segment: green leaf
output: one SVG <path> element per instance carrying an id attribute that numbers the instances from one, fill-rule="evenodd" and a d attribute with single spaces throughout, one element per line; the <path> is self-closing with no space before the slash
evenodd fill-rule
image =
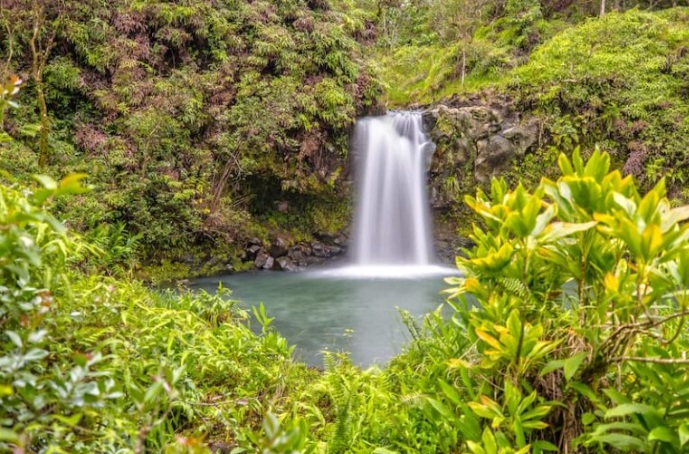
<path id="1" fill-rule="evenodd" d="M 647 439 L 650 441 L 656 441 L 656 440 L 665 442 L 672 443 L 677 440 L 677 436 L 673 430 L 666 426 L 662 426 L 654 428 L 649 434 Z"/>
<path id="2" fill-rule="evenodd" d="M 608 434 L 594 437 L 595 441 L 608 444 L 617 449 L 624 450 L 636 450 L 640 452 L 645 451 L 646 445 L 645 441 L 629 435 L 621 434 Z"/>
<path id="3" fill-rule="evenodd" d="M 596 220 L 584 223 L 577 223 L 555 222 L 549 225 L 544 229 L 543 234 L 538 237 L 539 242 L 544 243 L 550 243 L 575 233 L 588 230 L 594 227 L 597 223 Z"/>
<path id="4" fill-rule="evenodd" d="M 569 358 L 564 361 L 564 375 L 567 381 L 570 381 L 579 368 L 583 361 L 587 356 L 586 352 L 581 352 Z"/>
<path id="5" fill-rule="evenodd" d="M 540 376 L 543 376 L 557 369 L 559 369 L 564 367 L 565 360 L 559 359 L 561 360 L 553 360 L 549 362 L 543 367 L 539 373 Z"/>
<path id="6" fill-rule="evenodd" d="M 438 383 L 443 393 L 450 401 L 456 405 L 460 405 L 462 403 L 462 399 L 456 389 L 449 384 L 443 380 L 439 380 Z"/>
<path id="7" fill-rule="evenodd" d="M 44 175 L 39 175 L 37 174 L 32 176 L 34 180 L 35 180 L 41 184 L 44 188 L 49 190 L 52 191 L 56 190 L 58 187 L 58 183 L 52 178 L 48 176 Z"/>
<path id="8" fill-rule="evenodd" d="M 68 417 L 67 416 L 57 415 L 53 415 L 54 418 L 63 423 L 71 427 L 78 425 L 81 420 L 83 416 L 83 414 L 81 413 L 77 413 L 73 415 Z"/>
<path id="9" fill-rule="evenodd" d="M 157 380 L 147 389 L 144 398 L 144 403 L 149 404 L 154 402 L 157 397 L 163 390 L 163 384 L 161 380 Z"/>
<path id="10" fill-rule="evenodd" d="M 15 346 L 19 348 L 22 348 L 23 344 L 21 337 L 15 332 L 13 331 L 9 331 L 9 330 L 4 333 L 10 338 L 10 339 Z"/>
<path id="11" fill-rule="evenodd" d="M 78 173 L 76 174 L 71 174 L 64 178 L 59 182 L 58 191 L 59 194 L 78 194 L 88 192 L 89 189 L 81 184 L 82 180 L 88 176 L 82 173 Z"/>
<path id="12" fill-rule="evenodd" d="M 660 411 L 650 405 L 634 403 L 628 403 L 626 404 L 622 404 L 609 410 L 605 414 L 605 418 L 610 418 L 624 416 L 628 416 L 634 414 L 654 414 L 656 415 L 660 413 Z"/>
<path id="13" fill-rule="evenodd" d="M 582 395 L 594 402 L 598 401 L 599 399 L 598 395 L 587 385 L 579 382 L 573 382 L 568 384 L 568 387 L 573 389 Z"/>
<path id="14" fill-rule="evenodd" d="M 678 432 L 681 447 L 685 445 L 689 440 L 689 425 L 687 424 L 683 424 L 679 427 Z"/>
<path id="15" fill-rule="evenodd" d="M 559 451 L 559 448 L 553 444 L 547 441 L 543 440 L 537 440 L 539 441 L 535 441 L 532 445 L 534 449 L 534 452 L 543 451 L 550 451 L 555 452 Z"/>
<path id="16" fill-rule="evenodd" d="M 487 453 L 497 453 L 498 451 L 497 443 L 493 434 L 487 426 L 483 431 L 482 439 L 483 445 Z"/>
<path id="17" fill-rule="evenodd" d="M 581 420 L 584 425 L 589 425 L 594 422 L 596 419 L 596 415 L 590 412 L 587 412 L 582 415 Z"/>
<path id="18" fill-rule="evenodd" d="M 18 434 L 11 430 L 6 428 L 0 427 L 0 441 L 7 442 L 17 442 L 19 439 Z"/>
<path id="19" fill-rule="evenodd" d="M 442 416 L 449 419 L 455 419 L 456 415 L 444 404 L 432 398 L 428 398 L 427 400 L 436 411 Z"/>

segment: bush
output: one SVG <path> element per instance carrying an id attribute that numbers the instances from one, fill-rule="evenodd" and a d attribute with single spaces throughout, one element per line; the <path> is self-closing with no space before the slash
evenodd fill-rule
<path id="1" fill-rule="evenodd" d="M 682 396 L 689 391 L 685 352 L 689 341 L 685 320 L 689 314 L 689 223 L 689 207 L 670 208 L 663 180 L 642 198 L 631 178 L 609 170 L 611 156 L 595 151 L 586 164 L 576 150 L 571 161 L 562 154 L 558 162 L 563 175 L 556 181 L 545 180 L 531 193 L 521 186 L 510 192 L 502 181 L 494 181 L 489 195 L 479 191 L 476 197 L 467 197 L 467 203 L 483 220 L 486 228 L 475 227 L 473 238 L 478 246 L 457 262 L 465 277 L 452 279 L 457 323 L 472 343 L 472 348 L 449 362 L 451 373 L 468 378 L 446 393 L 446 400 L 461 402 L 460 396 L 471 399 L 463 413 L 467 448 L 475 454 L 513 447 L 517 452 L 587 448 L 598 451 L 681 452 L 686 449 L 689 406 Z"/>

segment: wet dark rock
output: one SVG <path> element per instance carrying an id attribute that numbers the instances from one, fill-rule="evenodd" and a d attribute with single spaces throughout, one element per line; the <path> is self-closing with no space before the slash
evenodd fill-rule
<path id="1" fill-rule="evenodd" d="M 487 183 L 492 178 L 502 174 L 516 164 L 537 142 L 539 129 L 536 120 L 522 118 L 508 99 L 499 98 L 490 100 L 472 99 L 461 100 L 457 99 L 448 100 L 449 105 L 441 104 L 428 109 L 423 116 L 424 125 L 429 135 L 436 145 L 429 167 L 431 204 L 433 208 L 444 209 L 455 203 L 462 192 L 470 191 L 476 183 Z"/>
<path id="2" fill-rule="evenodd" d="M 304 251 L 304 246 L 298 245 L 290 249 L 288 256 L 292 261 L 300 266 L 307 266 L 307 255 Z"/>
<path id="3" fill-rule="evenodd" d="M 236 444 L 232 444 L 221 441 L 212 441 L 208 443 L 209 450 L 214 454 L 230 454 L 237 446 Z"/>
<path id="4" fill-rule="evenodd" d="M 265 266 L 269 258 L 272 259 L 268 253 L 265 250 L 261 249 L 257 254 L 256 258 L 254 262 L 254 266 L 259 269 L 263 269 Z"/>
<path id="5" fill-rule="evenodd" d="M 274 257 L 274 258 L 278 258 L 287 255 L 289 246 L 289 243 L 283 238 L 279 237 L 271 244 L 270 251 L 270 255 Z"/>
<path id="6" fill-rule="evenodd" d="M 441 223 L 440 225 L 436 225 L 434 231 L 434 245 L 437 258 L 442 262 L 451 266 L 455 266 L 456 262 L 456 257 L 465 255 L 462 249 L 470 249 L 476 245 L 468 238 L 458 235 L 454 226 L 447 223 Z"/>
<path id="7" fill-rule="evenodd" d="M 329 248 L 323 244 L 318 242 L 313 242 L 312 245 L 313 256 L 321 258 L 330 258 L 331 256 L 331 252 L 330 248 Z"/>
<path id="8" fill-rule="evenodd" d="M 489 181 L 491 177 L 499 175 L 504 169 L 508 167 L 515 154 L 514 148 L 506 138 L 500 135 L 496 135 L 477 141 L 477 154 L 474 166 L 474 175 L 476 180 L 480 182 L 485 182 Z"/>
<path id="9" fill-rule="evenodd" d="M 346 246 L 346 236 L 342 235 L 325 241 L 316 241 L 309 243 L 304 242 L 291 245 L 286 239 L 279 237 L 272 242 L 270 248 L 264 248 L 258 244 L 249 244 L 244 252 L 247 261 L 252 260 L 256 269 L 270 269 L 292 271 L 322 263 L 344 253 Z M 333 244 L 338 240 L 338 244 Z"/>
<path id="10" fill-rule="evenodd" d="M 255 244 L 250 246 L 245 250 L 246 254 L 246 260 L 255 260 L 259 251 L 262 249 L 261 246 Z"/>
<path id="11" fill-rule="evenodd" d="M 296 271 L 299 269 L 297 265 L 288 257 L 281 257 L 276 260 L 277 264 L 277 266 L 280 270 L 287 271 Z"/>

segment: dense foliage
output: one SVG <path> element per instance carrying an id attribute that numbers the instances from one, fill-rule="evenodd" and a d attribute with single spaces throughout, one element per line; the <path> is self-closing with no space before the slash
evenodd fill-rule
<path id="1" fill-rule="evenodd" d="M 675 197 L 688 198 L 685 191 L 687 151 L 689 147 L 689 105 L 686 100 L 689 71 L 689 55 L 686 50 L 689 43 L 689 9 L 673 9 L 652 14 L 633 11 L 623 14 L 614 13 L 561 33 L 536 50 L 525 65 L 514 71 L 514 85 L 520 92 L 522 103 L 544 119 L 547 133 L 552 136 L 551 147 L 569 151 L 578 145 L 585 147 L 602 146 L 610 150 L 617 165 L 627 174 L 634 175 L 645 188 L 650 188 L 664 175 Z"/>
<path id="2" fill-rule="evenodd" d="M 683 452 L 689 442 L 689 422 L 687 362 L 689 301 L 689 207 L 671 208 L 661 184 L 642 197 L 630 177 L 609 171 L 610 156 L 596 151 L 585 164 L 577 151 L 572 161 L 561 155 L 562 176 L 556 181 L 545 180 L 531 193 L 520 186 L 509 192 L 504 182 L 496 179 L 489 195 L 480 192 L 466 201 L 485 221 L 485 228 L 474 228 L 477 247 L 457 262 L 466 276 L 452 279 L 449 297 L 455 314 L 447 320 L 438 312 L 427 316 L 422 327 L 403 313 L 415 342 L 386 368 L 363 371 L 350 365 L 346 356 L 328 356 L 324 373 L 292 362 L 290 345 L 270 328 L 271 321 L 262 307 L 254 310 L 263 331 L 256 336 L 248 327 L 247 315 L 223 294 L 154 293 L 138 283 L 99 276 L 97 257 L 109 254 L 68 231 L 44 209 L 54 198 L 85 191 L 77 175 L 57 182 L 41 176 L 39 189 L 30 192 L 0 187 L 1 309 L 0 403 L 4 417 L 0 422 L 0 445 L 24 452 L 204 452 L 211 449 L 227 452 L 453 452 L 496 453 L 588 450 L 592 451 Z"/>
<path id="3" fill-rule="evenodd" d="M 689 451 L 689 222 L 689 208 L 676 203 L 686 195 L 689 16 L 686 9 L 611 11 L 676 7 L 678 2 L 483 2 L 479 0 L 411 2 L 149 0 L 145 1 L 0 0 L 0 293 L 0 450 L 13 452 L 326 453 L 461 453 L 618 452 L 677 453 Z M 347 137 L 354 118 L 372 106 L 380 90 L 375 67 L 382 73 L 390 103 L 426 102 L 484 87 L 504 90 L 542 123 L 545 140 L 506 175 L 465 200 L 477 220 L 470 236 L 475 245 L 456 260 L 463 277 L 448 279 L 448 305 L 418 321 L 402 312 L 414 342 L 384 368 L 359 369 L 343 354 L 327 354 L 323 371 L 292 361 L 293 348 L 273 328 L 263 306 L 254 309 L 253 319 L 221 288 L 217 295 L 148 288 L 135 277 L 142 263 L 189 255 L 233 259 L 250 236 L 266 239 L 279 230 L 298 238 L 337 232 L 347 223 Z M 590 151 L 600 144 L 612 153 Z"/>
<path id="4" fill-rule="evenodd" d="M 180 258 L 186 254 L 202 260 L 212 247 L 216 258 L 240 253 L 244 241 L 253 236 L 268 238 L 272 229 L 293 230 L 301 236 L 331 233 L 342 225 L 329 221 L 325 213 L 347 209 L 347 199 L 338 196 L 344 183 L 349 131 L 355 117 L 371 106 L 380 88 L 365 61 L 360 47 L 376 33 L 368 13 L 346 2 L 188 1 L 140 1 L 4 0 L 0 5 L 0 33 L 1 78 L 15 72 L 27 82 L 16 112 L 6 121 L 5 129 L 16 141 L 0 149 L 0 160 L 5 171 L 20 179 L 37 172 L 59 175 L 85 171 L 96 190 L 59 209 L 79 231 L 92 231 L 103 223 L 111 228 L 121 223 L 130 235 L 138 235 L 144 259 Z M 279 213 L 276 204 L 287 201 L 289 213 Z"/>
<path id="5" fill-rule="evenodd" d="M 406 4 L 391 9 L 399 18 L 395 23 L 399 32 L 390 57 L 380 68 L 389 89 L 384 96 L 394 105 L 445 103 L 450 106 L 506 106 L 525 123 L 536 125 L 538 141 L 527 153 L 515 159 L 500 172 L 512 184 L 536 185 L 542 176 L 551 176 L 557 172 L 556 158 L 561 151 L 570 154 L 577 147 L 590 151 L 597 146 L 610 151 L 614 167 L 622 170 L 625 175 L 634 175 L 644 191 L 650 189 L 665 175 L 672 200 L 687 201 L 687 151 L 689 147 L 687 86 L 689 62 L 689 12 L 686 7 L 666 8 L 684 3 L 608 3 L 608 10 L 600 17 L 584 2 L 507 2 L 502 6 L 480 1 L 447 2 L 452 8 L 444 18 L 435 15 L 444 1 Z M 434 184 L 460 200 L 478 183 L 474 177 L 473 158 L 449 171 L 452 178 Z M 461 22 L 454 30 L 468 30 L 464 35 L 448 39 L 442 29 L 457 18 L 457 9 L 474 11 L 472 20 Z M 457 201 L 450 208 L 459 227 L 469 214 Z M 449 132 L 446 147 L 456 140 L 463 140 L 462 131 Z M 422 12 L 415 17 L 405 14 L 407 7 Z"/>

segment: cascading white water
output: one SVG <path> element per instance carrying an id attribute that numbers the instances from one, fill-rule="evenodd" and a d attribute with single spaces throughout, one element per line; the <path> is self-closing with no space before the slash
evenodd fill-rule
<path id="1" fill-rule="evenodd" d="M 430 265 L 434 259 L 431 235 L 429 206 L 426 187 L 426 165 L 435 146 L 424 133 L 421 112 L 397 112 L 378 117 L 369 117 L 357 122 L 353 145 L 359 161 L 357 177 L 359 181 L 357 204 L 354 225 L 353 251 L 355 263 L 360 266 L 393 265 Z"/>
<path id="2" fill-rule="evenodd" d="M 457 269 L 436 264 L 431 234 L 430 211 L 426 187 L 426 168 L 435 146 L 423 131 L 422 114 L 418 112 L 391 112 L 384 116 L 365 118 L 358 121 L 355 130 L 352 151 L 358 162 L 356 177 L 358 182 L 353 241 L 350 249 L 354 263 L 348 266 L 318 271 L 317 276 L 362 279 L 377 278 L 417 278 L 457 274 Z"/>

